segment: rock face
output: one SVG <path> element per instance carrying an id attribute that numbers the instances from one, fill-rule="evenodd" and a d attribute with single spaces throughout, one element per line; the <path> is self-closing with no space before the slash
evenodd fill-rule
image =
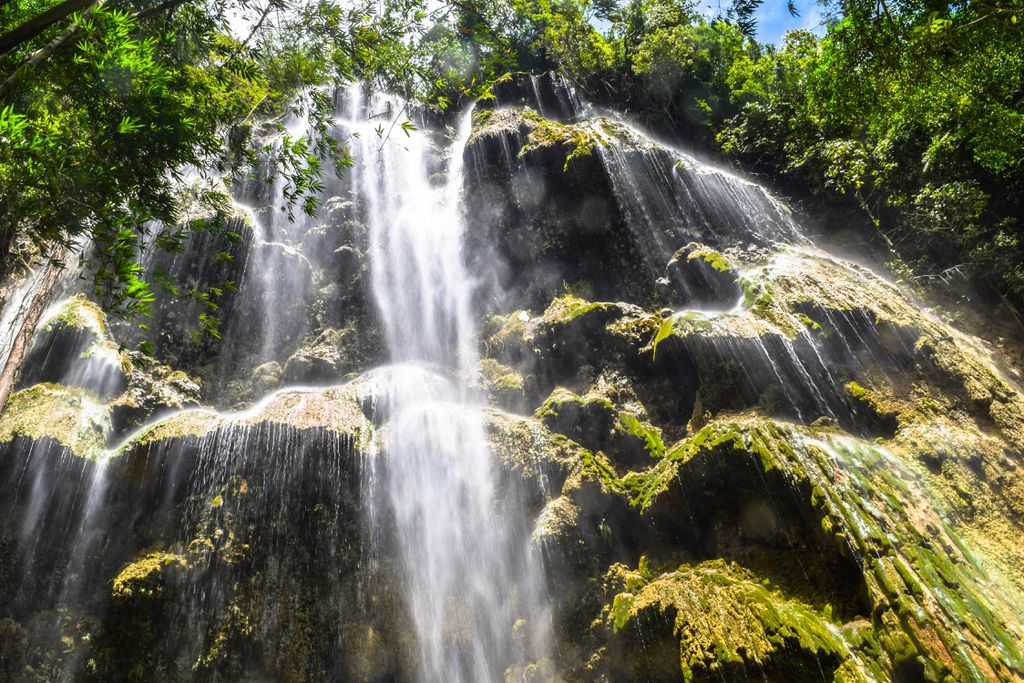
<path id="1" fill-rule="evenodd" d="M 512 495 L 525 502 L 532 552 L 542 554 L 555 641 L 547 658 L 506 675 L 517 680 L 671 680 L 1006 681 L 1024 678 L 1024 397 L 989 357 L 982 342 L 964 335 L 877 273 L 823 252 L 801 237 L 787 210 L 761 188 L 653 142 L 619 121 L 591 116 L 560 78 L 519 75 L 497 86 L 495 102 L 481 108 L 466 148 L 467 259 L 479 269 L 480 360 L 473 382 L 491 404 L 483 419 L 499 472 L 494 509 L 509 510 Z M 394 558 L 378 553 L 373 534 L 395 534 L 389 523 L 367 524 L 370 497 L 388 464 L 388 413 L 378 399 L 372 314 L 362 286 L 367 248 L 357 211 L 343 193 L 326 201 L 320 219 L 293 228 L 311 269 L 297 272 L 304 306 L 272 354 L 243 349 L 222 376 L 206 358 L 182 354 L 163 366 L 117 350 L 99 310 L 80 297 L 56 308 L 35 339 L 24 385 L 0 418 L 0 676 L 5 680 L 415 680 L 418 649 Z M 115 382 L 71 373 L 94 349 L 112 349 L 118 359 Z M 201 400 L 239 406 L 233 413 L 198 407 Z"/>
<path id="2" fill-rule="evenodd" d="M 702 242 L 719 249 L 729 246 L 757 247 L 801 239 L 786 209 L 758 186 L 678 152 L 656 144 L 621 121 L 602 116 L 572 120 L 545 119 L 529 106 L 480 110 L 466 148 L 466 187 L 472 224 L 478 229 L 469 236 L 469 255 L 484 271 L 496 269 L 501 290 L 511 291 L 535 306 L 543 304 L 543 292 L 557 288 L 563 282 L 583 282 L 597 298 L 624 298 L 647 304 L 658 300 L 650 285 L 675 251 L 690 242 Z"/>

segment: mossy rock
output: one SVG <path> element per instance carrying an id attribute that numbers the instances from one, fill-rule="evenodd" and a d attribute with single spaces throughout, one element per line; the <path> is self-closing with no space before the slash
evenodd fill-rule
<path id="1" fill-rule="evenodd" d="M 558 532 L 544 534 L 547 544 L 563 542 L 580 557 L 614 557 L 625 548 L 643 549 L 660 557 L 727 557 L 756 573 L 759 586 L 828 618 L 831 630 L 851 628 L 861 634 L 856 666 L 876 673 L 857 674 L 845 653 L 833 662 L 837 678 L 859 680 L 891 676 L 893 671 L 930 662 L 921 669 L 930 680 L 950 675 L 966 680 L 1012 678 L 1022 665 L 1020 648 L 1012 634 L 1021 628 L 1017 610 L 1023 593 L 1013 577 L 1024 551 L 1012 538 L 1020 523 L 997 503 L 978 508 L 979 519 L 950 519 L 945 511 L 962 495 L 989 498 L 987 483 L 964 472 L 955 486 L 945 483 L 947 474 L 931 475 L 905 453 L 836 433 L 832 428 L 807 428 L 754 416 L 737 416 L 713 421 L 697 433 L 667 448 L 663 459 L 644 470 L 619 473 L 603 455 L 580 449 L 575 452 L 581 467 L 566 479 L 559 509 L 573 512 L 569 517 L 545 513 L 545 520 L 576 519 L 575 531 L 566 524 L 546 524 Z M 621 665 L 643 667 L 643 654 Z"/>
<path id="2" fill-rule="evenodd" d="M 204 408 L 183 411 L 146 427 L 127 441 L 122 450 L 143 446 L 150 446 L 162 442 L 201 439 L 219 430 L 242 429 L 261 426 L 280 427 L 297 431 L 318 431 L 346 440 L 355 446 L 369 435 L 369 424 L 362 411 L 360 388 L 356 383 L 317 389 L 285 389 L 272 394 L 250 409 L 235 413 L 218 413 Z"/>
<path id="3" fill-rule="evenodd" d="M 172 553 L 160 552 L 152 552 L 126 566 L 113 581 L 112 594 L 113 599 L 118 602 L 143 601 L 158 597 L 164 590 L 168 583 L 173 583 L 176 577 L 180 580 L 181 575 L 188 567 L 188 562 L 184 556 Z"/>
<path id="4" fill-rule="evenodd" d="M 533 415 L 553 431 L 564 435 L 593 451 L 601 451 L 615 463 L 627 466 L 650 465 L 653 458 L 660 458 L 666 453 L 660 430 L 647 421 L 646 410 L 628 387 L 616 386 L 616 380 L 602 374 L 585 395 L 580 396 L 562 387 L 556 388 Z"/>
<path id="5" fill-rule="evenodd" d="M 292 354 L 285 363 L 281 372 L 281 380 L 287 383 L 320 384 L 328 384 L 338 382 L 355 369 L 357 352 L 354 347 L 358 343 L 356 330 L 348 329 L 328 329 L 307 337 L 300 348 Z"/>
<path id="6" fill-rule="evenodd" d="M 499 410 L 491 409 L 484 414 L 488 440 L 495 455 L 505 471 L 526 482 L 532 492 L 529 497 L 535 506 L 539 507 L 547 502 L 540 497 L 546 491 L 558 490 L 577 460 L 578 445 L 561 438 L 549 431 L 542 422 L 534 418 L 510 414 Z"/>
<path id="7" fill-rule="evenodd" d="M 607 626 L 615 635 L 611 645 L 601 656 L 601 662 L 614 676 L 643 677 L 664 680 L 681 676 L 685 681 L 703 677 L 727 680 L 745 680 L 749 675 L 764 676 L 785 675 L 788 680 L 820 680 L 851 658 L 851 650 L 827 615 L 766 588 L 757 577 L 734 563 L 715 560 L 654 576 L 647 570 L 630 570 L 621 565 L 612 566 L 604 581 L 615 594 L 605 613 Z M 627 654 L 634 648 L 641 648 L 643 653 Z"/>
<path id="8" fill-rule="evenodd" d="M 36 441 L 48 439 L 55 441 L 78 457 L 94 460 L 103 453 L 110 426 L 108 411 L 98 398 L 83 390 L 46 383 L 35 385 L 12 394 L 0 419 L 0 443 L 8 443 L 18 438 L 24 438 Z"/>
<path id="9" fill-rule="evenodd" d="M 199 406 L 202 388 L 200 380 L 140 354 L 134 358 L 128 384 L 124 392 L 109 403 L 112 424 L 115 435 L 123 435 L 149 421 L 165 414 Z"/>
<path id="10" fill-rule="evenodd" d="M 507 410 L 518 411 L 525 409 L 526 399 L 524 389 L 524 379 L 522 375 L 510 367 L 490 358 L 482 358 L 478 364 L 480 382 L 482 386 L 499 406 Z"/>
<path id="11" fill-rule="evenodd" d="M 127 387 L 132 366 L 131 358 L 108 337 L 106 318 L 100 307 L 80 294 L 53 305 L 34 335 L 31 347 L 25 361 L 20 386 L 49 382 L 80 388 L 107 399 L 117 395 Z"/>
<path id="12" fill-rule="evenodd" d="M 694 309 L 731 309 L 741 300 L 743 293 L 737 268 L 729 258 L 718 251 L 701 244 L 692 243 L 674 253 L 666 268 L 665 277 L 658 282 L 662 287 L 666 301 L 673 306 Z"/>

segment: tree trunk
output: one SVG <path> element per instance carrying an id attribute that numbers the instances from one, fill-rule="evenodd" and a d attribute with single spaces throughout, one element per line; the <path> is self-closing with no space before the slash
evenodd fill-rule
<path id="1" fill-rule="evenodd" d="M 35 330 L 43 313 L 46 309 L 63 269 L 63 253 L 52 256 L 38 271 L 30 274 L 20 286 L 11 286 L 3 310 L 0 346 L 0 412 L 2 412 L 13 389 L 17 382 Z"/>

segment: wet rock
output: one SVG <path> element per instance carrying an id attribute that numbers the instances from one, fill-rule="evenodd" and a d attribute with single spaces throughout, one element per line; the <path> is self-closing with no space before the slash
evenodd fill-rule
<path id="1" fill-rule="evenodd" d="M 322 384 L 337 383 L 358 366 L 358 353 L 355 347 L 358 343 L 356 331 L 350 328 L 340 329 L 326 329 L 313 338 L 307 338 L 305 342 L 285 363 L 281 375 L 282 380 L 287 383 Z"/>
<path id="2" fill-rule="evenodd" d="M 611 270 L 627 280 L 625 287 L 635 292 L 642 292 L 643 261 L 637 253 L 617 211 L 609 181 L 594 150 L 597 139 L 591 129 L 550 122 L 528 109 L 483 110 L 466 149 L 466 196 L 473 199 L 468 207 L 473 225 L 487 226 L 486 233 L 469 234 L 470 257 L 488 265 L 505 289 L 521 292 L 524 304 L 536 306 L 565 282 L 584 281 L 597 288 L 599 297 L 612 297 L 624 290 L 623 282 L 607 277 Z M 556 187 L 559 194 L 556 202 L 548 196 Z"/>
<path id="3" fill-rule="evenodd" d="M 547 120 L 530 108 L 507 108 L 481 111 L 465 151 L 467 208 L 473 225 L 486 226 L 484 232 L 468 235 L 470 259 L 492 270 L 504 288 L 519 295 L 518 304 L 536 308 L 564 282 L 586 281 L 597 298 L 622 299 L 643 305 L 653 300 L 653 284 L 678 245 L 697 241 L 713 248 L 802 242 L 786 209 L 755 184 L 656 143 L 618 121 L 599 117 L 568 124 Z M 556 187 L 559 199 L 554 202 L 545 199 Z"/>
<path id="4" fill-rule="evenodd" d="M 30 674 L 26 667 L 28 643 L 28 636 L 24 628 L 16 622 L 8 618 L 0 619 L 0 678 L 13 683 L 30 680 Z"/>
<path id="5" fill-rule="evenodd" d="M 127 386 L 130 361 L 107 335 L 106 317 L 99 306 L 78 294 L 55 305 L 37 330 L 25 363 L 25 369 L 19 385 L 25 387 L 44 382 L 57 383 L 87 390 L 104 399 L 109 399 L 124 390 Z"/>
<path id="6" fill-rule="evenodd" d="M 735 267 L 727 257 L 707 247 L 692 243 L 675 253 L 666 268 L 666 275 L 659 282 L 667 302 L 674 306 L 698 309 L 716 308 L 726 310 L 735 306 L 742 299 L 743 293 Z"/>
<path id="7" fill-rule="evenodd" d="M 178 251 L 153 250 L 145 275 L 153 282 L 158 273 L 174 287 L 172 291 L 156 288 L 157 298 L 145 331 L 129 323 L 118 324 L 116 332 L 119 338 L 130 344 L 145 340 L 152 345 L 155 355 L 163 361 L 177 367 L 197 367 L 217 355 L 218 349 L 209 340 L 197 335 L 200 314 L 210 314 L 209 308 L 200 300 L 187 294 L 191 291 L 212 296 L 223 317 L 232 317 L 239 289 L 248 267 L 255 242 L 255 235 L 252 216 L 236 208 L 221 212 L 211 211 L 205 207 L 184 210 L 183 221 L 192 228 Z M 211 288 L 221 293 L 210 294 Z"/>
<path id="8" fill-rule="evenodd" d="M 202 384 L 195 378 L 138 354 L 134 359 L 127 389 L 109 404 L 112 427 L 115 435 L 123 435 L 147 421 L 168 413 L 199 405 Z"/>
<path id="9" fill-rule="evenodd" d="M 531 107 L 543 117 L 555 121 L 565 121 L 574 119 L 582 113 L 583 106 L 571 82 L 563 76 L 554 72 L 538 74 L 520 72 L 505 74 L 492 85 L 490 90 L 492 97 L 478 103 L 477 108 L 482 110 L 515 107 Z"/>

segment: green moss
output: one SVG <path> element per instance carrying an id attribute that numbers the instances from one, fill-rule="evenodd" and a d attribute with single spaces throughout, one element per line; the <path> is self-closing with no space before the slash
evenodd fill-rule
<path id="1" fill-rule="evenodd" d="M 569 165 L 573 160 L 583 156 L 589 156 L 595 148 L 597 141 L 593 133 L 583 126 L 575 125 L 568 125 L 550 121 L 530 110 L 523 110 L 522 116 L 529 126 L 528 142 L 520 149 L 519 156 L 523 156 L 536 149 L 553 146 L 570 147 L 562 170 L 568 171 Z"/>
<path id="2" fill-rule="evenodd" d="M 487 109 L 478 109 L 473 112 L 472 119 L 473 127 L 477 128 L 485 126 L 489 123 L 493 114 L 493 110 Z"/>
<path id="3" fill-rule="evenodd" d="M 106 333 L 106 318 L 101 308 L 93 302 L 79 294 L 59 303 L 55 313 L 47 318 L 41 328 L 44 332 L 60 326 L 81 330 L 87 330 L 93 333 L 97 338 L 103 338 Z"/>
<path id="4" fill-rule="evenodd" d="M 492 392 L 508 394 L 522 394 L 524 387 L 524 381 L 522 375 L 509 367 L 489 358 L 484 358 L 479 361 L 479 369 L 483 385 Z"/>
<path id="5" fill-rule="evenodd" d="M 731 261 L 719 252 L 705 246 L 701 246 L 691 251 L 687 256 L 688 260 L 692 260 L 699 259 L 706 263 L 715 270 L 721 272 L 727 272 L 735 269 Z"/>
<path id="6" fill-rule="evenodd" d="M 485 349 L 488 354 L 499 355 L 517 351 L 522 348 L 528 335 L 532 317 L 530 311 L 516 310 L 506 315 L 493 315 L 485 323 L 483 331 Z"/>
<path id="7" fill-rule="evenodd" d="M 567 403 L 581 408 L 584 404 L 583 398 L 569 390 L 563 387 L 557 387 L 534 413 L 534 417 L 541 420 L 548 418 L 557 418 L 563 411 Z"/>
<path id="8" fill-rule="evenodd" d="M 679 670 L 686 681 L 699 674 L 713 676 L 730 664 L 765 665 L 776 655 L 785 656 L 788 648 L 798 648 L 811 657 L 827 657 L 840 661 L 850 658 L 850 648 L 830 622 L 828 615 L 769 590 L 755 576 L 736 565 L 722 560 L 714 560 L 694 566 L 682 566 L 649 581 L 641 571 L 631 571 L 620 565 L 613 566 L 605 580 L 619 589 L 607 611 L 607 618 L 612 631 L 621 631 L 631 624 L 642 630 L 668 617 L 679 649 Z"/>
<path id="9" fill-rule="evenodd" d="M 590 302 L 570 292 L 554 299 L 542 315 L 542 321 L 547 324 L 564 324 L 593 311 L 603 311 L 614 307 L 614 304 L 602 302 Z"/>
<path id="10" fill-rule="evenodd" d="M 821 325 L 806 315 L 802 313 L 797 313 L 796 316 L 798 320 L 802 323 L 808 328 L 814 331 L 821 331 L 822 329 Z"/>
<path id="11" fill-rule="evenodd" d="M 18 437 L 22 437 L 36 440 L 47 438 L 55 440 L 80 458 L 95 459 L 103 452 L 107 432 L 109 428 L 109 417 L 105 408 L 96 397 L 87 391 L 44 382 L 12 394 L 0 419 L 0 442 L 9 442 Z"/>
<path id="12" fill-rule="evenodd" d="M 619 424 L 629 434 L 643 441 L 648 452 L 652 457 L 659 458 L 665 454 L 665 447 L 659 430 L 651 425 L 644 423 L 631 413 L 620 410 L 618 417 Z"/>
<path id="13" fill-rule="evenodd" d="M 160 594 L 169 575 L 182 573 L 188 566 L 185 556 L 164 552 L 152 552 L 126 566 L 113 581 L 112 594 L 115 601 L 124 601 L 150 598 Z"/>

